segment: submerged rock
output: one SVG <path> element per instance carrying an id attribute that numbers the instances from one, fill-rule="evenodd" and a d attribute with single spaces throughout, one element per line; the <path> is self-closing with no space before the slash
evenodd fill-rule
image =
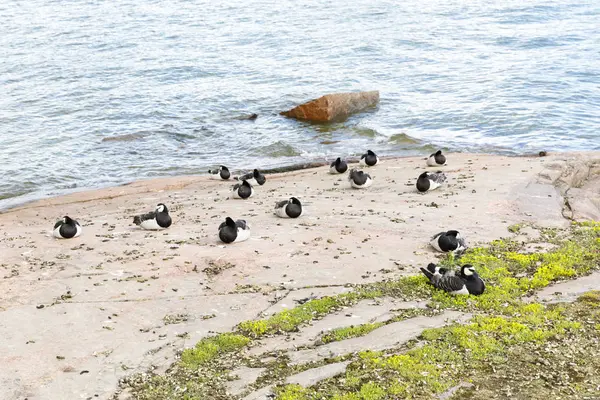
<path id="1" fill-rule="evenodd" d="M 132 134 L 127 134 L 115 136 L 106 137 L 102 139 L 102 142 L 110 142 L 131 141 L 144 138 L 145 135 L 136 133 Z"/>
<path id="2" fill-rule="evenodd" d="M 288 111 L 281 112 L 280 115 L 292 118 L 320 122 L 326 122 L 345 119 L 351 114 L 363 111 L 368 108 L 375 106 L 379 101 L 379 91 L 370 91 L 368 92 L 344 93 L 329 94 L 321 97 L 298 106 Z"/>
<path id="3" fill-rule="evenodd" d="M 241 120 L 249 120 L 253 121 L 257 119 L 258 118 L 258 114 L 255 113 L 249 114 L 239 116 L 234 119 Z"/>

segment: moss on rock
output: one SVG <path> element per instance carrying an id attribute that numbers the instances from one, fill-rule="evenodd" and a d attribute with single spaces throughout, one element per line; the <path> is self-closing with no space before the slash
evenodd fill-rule
<path id="1" fill-rule="evenodd" d="M 248 362 L 240 351 L 257 339 L 299 330 L 302 325 L 362 300 L 388 296 L 410 300 L 428 298 L 433 309 L 452 309 L 476 313 L 471 323 L 423 331 L 418 345 L 414 343 L 388 352 L 365 352 L 345 357 L 351 361 L 345 374 L 321 382 L 314 387 L 304 388 L 297 385 L 277 387 L 277 399 L 292 400 L 334 399 L 341 400 L 369 400 L 411 398 L 430 398 L 466 381 L 476 383 L 478 390 L 460 389 L 453 397 L 474 399 L 511 397 L 510 393 L 519 393 L 520 398 L 577 397 L 600 385 L 597 372 L 592 374 L 590 368 L 599 368 L 600 312 L 598 292 L 586 293 L 575 304 L 552 306 L 523 302 L 522 298 L 554 282 L 584 275 L 600 267 L 600 223 L 575 223 L 568 231 L 542 230 L 542 239 L 556 245 L 553 250 L 535 253 L 523 252 L 523 244 L 508 240 L 493 241 L 489 246 L 470 249 L 459 260 L 450 255 L 440 262 L 449 268 L 468 263 L 475 266 L 487 285 L 486 292 L 480 296 L 452 296 L 435 289 L 420 275 L 400 278 L 396 280 L 355 286 L 352 292 L 310 301 L 293 309 L 283 311 L 268 318 L 239 324 L 236 333 L 227 333 L 204 339 L 193 348 L 184 351 L 180 360 L 166 375 L 151 375 L 128 381 L 135 399 L 230 399 L 224 388 L 231 369 Z M 331 340 L 341 340 L 370 332 L 378 328 L 378 323 L 336 330 L 331 333 Z M 275 363 L 278 373 L 266 371 L 270 383 L 282 382 L 286 375 L 303 367 L 290 368 L 284 363 Z M 549 389 L 551 378 L 561 383 Z M 502 396 L 495 396 L 494 388 L 503 389 Z M 546 362 L 556 363 L 564 368 L 555 368 Z"/>

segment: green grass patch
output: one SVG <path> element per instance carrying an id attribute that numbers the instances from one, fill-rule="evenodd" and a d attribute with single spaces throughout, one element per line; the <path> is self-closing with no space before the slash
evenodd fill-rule
<path id="1" fill-rule="evenodd" d="M 203 339 L 197 343 L 195 347 L 184 351 L 181 356 L 181 361 L 182 365 L 188 368 L 194 369 L 211 361 L 222 354 L 236 351 L 246 347 L 251 342 L 249 338 L 238 334 L 224 333 L 216 336 Z"/>
<path id="2" fill-rule="evenodd" d="M 600 305 L 600 290 L 594 290 L 585 293 L 578 298 L 578 301 L 592 303 Z"/>
<path id="3" fill-rule="evenodd" d="M 361 352 L 349 366 L 345 374 L 320 383 L 314 387 L 306 388 L 282 386 L 278 390 L 276 399 L 297 400 L 338 399 L 387 399 L 410 398 L 425 399 L 434 397 L 463 381 L 471 381 L 484 376 L 494 376 L 493 369 L 511 369 L 511 357 L 523 368 L 521 379 L 526 379 L 531 367 L 525 360 L 537 352 L 540 359 L 551 353 L 561 355 L 563 341 L 578 340 L 587 345 L 598 340 L 600 336 L 594 325 L 600 321 L 600 312 L 592 313 L 590 309 L 577 313 L 573 305 L 545 307 L 539 304 L 521 304 L 514 316 L 475 316 L 471 323 L 464 325 L 457 324 L 442 328 L 430 329 L 423 332 L 421 339 L 425 343 L 400 353 Z M 600 351 L 597 347 L 581 361 L 599 363 L 592 360 Z M 588 318 L 587 328 L 578 320 L 583 317 Z M 538 365 L 533 364 L 533 369 L 540 369 Z M 585 388 L 592 388 L 594 384 L 588 384 Z M 581 351 L 588 351 L 582 346 Z"/>
<path id="4" fill-rule="evenodd" d="M 512 225 L 511 225 L 507 228 L 509 232 L 517 234 L 518 233 L 519 233 L 523 226 L 523 224 L 514 224 Z"/>
<path id="5" fill-rule="evenodd" d="M 355 337 L 363 336 L 384 325 L 383 321 L 378 323 L 369 323 L 360 325 L 334 329 L 322 336 L 323 343 L 329 343 L 335 341 L 339 341 Z"/>
<path id="6" fill-rule="evenodd" d="M 552 229 L 542 231 L 542 239 L 557 246 L 548 252 L 522 253 L 523 244 L 508 240 L 495 240 L 489 246 L 469 249 L 459 260 L 450 255 L 440 262 L 450 268 L 467 263 L 474 265 L 486 283 L 486 292 L 480 296 L 452 296 L 434 289 L 421 274 L 395 280 L 355 286 L 353 292 L 317 299 L 261 320 L 241 322 L 234 333 L 227 333 L 204 339 L 193 348 L 184 351 L 179 362 L 165 375 L 152 376 L 130 383 L 135 399 L 231 399 L 223 387 L 230 370 L 244 363 L 243 351 L 253 340 L 299 330 L 301 326 L 365 299 L 374 299 L 388 296 L 406 300 L 428 299 L 432 310 L 451 309 L 475 313 L 471 324 L 424 331 L 421 347 L 398 349 L 390 354 L 365 352 L 353 357 L 345 375 L 321 382 L 315 388 L 304 388 L 294 385 L 278 387 L 277 398 L 287 400 L 313 400 L 329 398 L 340 400 L 369 400 L 411 398 L 430 398 L 467 379 L 492 388 L 507 382 L 494 380 L 499 370 L 520 384 L 519 390 L 532 387 L 544 395 L 540 399 L 557 397 L 554 393 L 545 393 L 544 377 L 535 374 L 543 370 L 545 360 L 553 360 L 567 369 L 576 369 L 572 376 L 586 374 L 572 365 L 575 350 L 562 346 L 570 341 L 593 348 L 577 355 L 599 369 L 598 361 L 590 361 L 591 354 L 600 356 L 597 344 L 600 331 L 600 294 L 596 292 L 586 294 L 574 305 L 547 307 L 537 304 L 523 304 L 522 298 L 554 282 L 584 275 L 600 267 L 600 223 L 573 224 L 568 232 Z M 342 340 L 366 334 L 378 328 L 381 324 L 367 324 L 331 331 L 324 341 Z M 285 375 L 298 370 L 281 361 L 278 374 L 270 374 L 269 383 L 281 381 Z M 565 381 L 570 390 L 588 390 L 592 378 L 571 387 L 568 379 L 558 373 L 551 378 Z M 480 398 L 477 391 L 460 390 L 462 398 Z M 511 363 L 523 369 L 513 372 Z M 534 376 L 529 383 L 521 381 L 528 376 Z M 558 389 L 563 397 L 571 395 Z M 398 317 L 404 319 L 414 315 Z"/>

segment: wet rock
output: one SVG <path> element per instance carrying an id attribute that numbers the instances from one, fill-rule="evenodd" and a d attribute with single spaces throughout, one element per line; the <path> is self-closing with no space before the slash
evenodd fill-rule
<path id="1" fill-rule="evenodd" d="M 327 122 L 337 120 L 342 120 L 355 113 L 363 111 L 378 104 L 379 100 L 379 91 L 370 91 L 368 92 L 346 93 L 327 94 L 321 97 L 298 106 L 288 111 L 281 112 L 280 115 L 293 118 L 318 122 Z"/>
<path id="2" fill-rule="evenodd" d="M 242 115 L 240 116 L 235 118 L 235 119 L 240 120 L 248 120 L 253 121 L 257 119 L 258 118 L 258 114 L 254 113 L 250 114 Z"/>

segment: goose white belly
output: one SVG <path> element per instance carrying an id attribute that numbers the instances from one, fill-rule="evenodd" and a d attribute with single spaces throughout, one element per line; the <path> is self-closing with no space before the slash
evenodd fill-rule
<path id="1" fill-rule="evenodd" d="M 436 250 L 440 252 L 443 252 L 439 245 L 439 235 L 437 235 L 430 241 L 430 245 Z"/>
<path id="2" fill-rule="evenodd" d="M 455 295 L 468 295 L 470 294 L 465 284 L 460 290 L 449 292 L 450 294 Z"/>
<path id="3" fill-rule="evenodd" d="M 427 161 L 427 165 L 432 167 L 434 166 L 438 166 L 438 165 L 435 160 L 435 158 L 436 157 L 432 156 L 430 157 L 429 157 Z"/>
<path id="4" fill-rule="evenodd" d="M 63 238 L 60 234 L 60 226 L 56 228 L 53 231 L 52 235 L 57 238 L 61 239 Z"/>
<path id="5" fill-rule="evenodd" d="M 429 178 L 430 186 L 429 191 L 434 190 L 440 187 L 441 185 L 441 184 L 430 179 Z"/>
<path id="6" fill-rule="evenodd" d="M 370 187 L 372 184 L 372 179 L 368 178 L 365 183 L 366 184 L 361 185 L 357 185 L 352 179 L 351 183 L 351 186 L 354 188 L 361 189 Z"/>
<path id="7" fill-rule="evenodd" d="M 338 174 L 339 172 L 337 170 L 335 164 L 334 166 L 330 166 L 329 172 L 332 174 Z"/>
<path id="8" fill-rule="evenodd" d="M 289 218 L 289 217 L 286 212 L 286 210 L 287 204 L 286 206 L 278 208 L 275 209 L 275 213 L 278 217 L 285 218 Z"/>
<path id="9" fill-rule="evenodd" d="M 159 226 L 156 220 L 157 219 L 148 219 L 150 220 L 145 220 L 140 223 L 140 227 L 141 227 L 146 230 L 157 230 L 166 229 L 160 226 Z"/>
<path id="10" fill-rule="evenodd" d="M 237 228 L 237 235 L 235 240 L 233 241 L 235 242 L 239 242 L 247 240 L 250 236 L 250 230 L 248 229 Z"/>

